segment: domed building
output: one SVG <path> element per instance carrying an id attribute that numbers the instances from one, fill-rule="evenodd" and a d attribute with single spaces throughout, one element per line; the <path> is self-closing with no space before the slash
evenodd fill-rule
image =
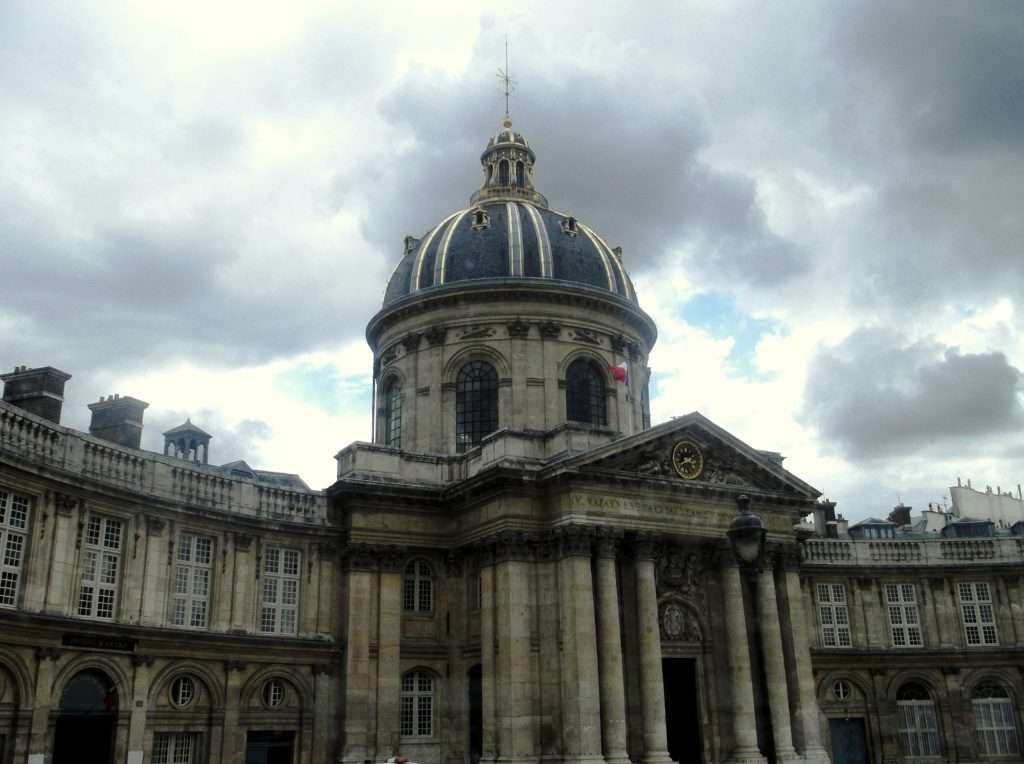
<path id="1" fill-rule="evenodd" d="M 374 437 L 337 453 L 337 480 L 324 491 L 313 490 L 297 475 L 257 469 L 242 460 L 214 463 L 216 437 L 190 421 L 166 431 L 162 453 L 140 449 L 146 401 L 114 394 L 92 403 L 89 433 L 60 425 L 67 372 L 19 366 L 5 375 L 0 413 L 0 764 L 369 764 L 401 755 L 421 764 L 622 764 L 810 762 L 864 762 L 1020 760 L 1020 656 L 1024 643 L 1022 528 L 996 531 L 993 523 L 951 522 L 940 535 L 916 530 L 907 507 L 848 529 L 832 503 L 785 468 L 780 453 L 754 449 L 696 412 L 651 427 L 648 359 L 658 332 L 638 301 L 621 250 L 575 216 L 552 210 L 535 183 L 535 153 L 507 117 L 481 154 L 484 180 L 466 208 L 447 215 L 419 239 L 411 237 L 365 333 L 374 357 Z"/>

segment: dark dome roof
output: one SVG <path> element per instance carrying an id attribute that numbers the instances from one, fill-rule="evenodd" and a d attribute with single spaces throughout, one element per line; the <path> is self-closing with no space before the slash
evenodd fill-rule
<path id="1" fill-rule="evenodd" d="M 511 130 L 511 120 L 506 116 L 500 131 L 490 139 L 481 157 L 485 175 L 484 185 L 471 197 L 471 207 L 452 213 L 420 239 L 406 237 L 406 252 L 388 282 L 384 300 L 385 306 L 415 293 L 459 282 L 502 279 L 528 280 L 543 279 L 605 290 L 636 304 L 635 291 L 619 255 L 594 231 L 571 216 L 547 209 L 546 199 L 533 187 L 534 153 L 522 135 Z"/>

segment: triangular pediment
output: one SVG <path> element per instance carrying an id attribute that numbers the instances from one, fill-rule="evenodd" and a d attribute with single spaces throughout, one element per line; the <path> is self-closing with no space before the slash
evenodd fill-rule
<path id="1" fill-rule="evenodd" d="M 813 500 L 821 493 L 784 468 L 778 454 L 754 449 L 702 415 L 695 412 L 674 419 L 648 430 L 562 461 L 559 467 L 585 473 L 606 473 L 613 476 L 671 481 L 696 487 L 721 488 L 781 494 Z"/>

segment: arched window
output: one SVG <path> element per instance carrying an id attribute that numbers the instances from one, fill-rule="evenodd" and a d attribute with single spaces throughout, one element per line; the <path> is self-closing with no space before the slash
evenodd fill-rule
<path id="1" fill-rule="evenodd" d="M 605 384 L 601 373 L 591 361 L 582 358 L 571 362 L 566 374 L 566 406 L 568 421 L 583 422 L 596 425 L 607 425 Z"/>
<path id="2" fill-rule="evenodd" d="M 462 452 L 479 444 L 484 437 L 498 428 L 498 404 L 497 373 L 492 365 L 482 361 L 471 361 L 460 369 L 456 382 L 456 447 L 458 452 Z"/>
<path id="3" fill-rule="evenodd" d="M 403 393 L 400 381 L 393 377 L 387 385 L 385 393 L 384 420 L 384 441 L 385 445 L 396 448 L 401 448 L 402 422 L 402 409 Z"/>
<path id="4" fill-rule="evenodd" d="M 521 160 L 516 163 L 516 186 L 520 188 L 525 187 L 525 171 L 524 164 Z"/>
<path id="5" fill-rule="evenodd" d="M 919 683 L 909 683 L 900 688 L 897 694 L 897 705 L 899 713 L 899 736 L 904 756 L 913 757 L 936 756 L 940 755 L 940 748 L 937 717 L 934 704 L 927 690 Z"/>
<path id="6" fill-rule="evenodd" d="M 433 737 L 434 681 L 431 675 L 423 671 L 412 671 L 405 674 L 402 678 L 400 721 L 400 734 L 404 737 Z"/>
<path id="7" fill-rule="evenodd" d="M 978 752 L 983 756 L 1006 756 L 1019 754 L 1019 747 L 1015 708 L 1007 690 L 1002 686 L 993 682 L 987 682 L 977 686 L 972 695 L 975 730 Z"/>
<path id="8" fill-rule="evenodd" d="M 405 569 L 403 581 L 403 608 L 406 612 L 421 613 L 432 613 L 433 603 L 432 570 L 430 564 L 423 560 L 413 560 L 408 563 Z"/>
<path id="9" fill-rule="evenodd" d="M 509 164 L 507 160 L 502 160 L 499 164 L 499 184 L 505 186 L 509 185 Z"/>

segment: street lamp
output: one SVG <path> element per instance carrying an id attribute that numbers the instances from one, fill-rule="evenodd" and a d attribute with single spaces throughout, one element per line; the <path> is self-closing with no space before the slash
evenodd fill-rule
<path id="1" fill-rule="evenodd" d="M 750 498 L 746 495 L 742 495 L 737 498 L 738 513 L 732 522 L 727 533 L 734 554 L 739 562 L 746 567 L 750 568 L 759 569 L 763 555 L 765 544 L 766 531 L 760 518 L 750 511 Z"/>

